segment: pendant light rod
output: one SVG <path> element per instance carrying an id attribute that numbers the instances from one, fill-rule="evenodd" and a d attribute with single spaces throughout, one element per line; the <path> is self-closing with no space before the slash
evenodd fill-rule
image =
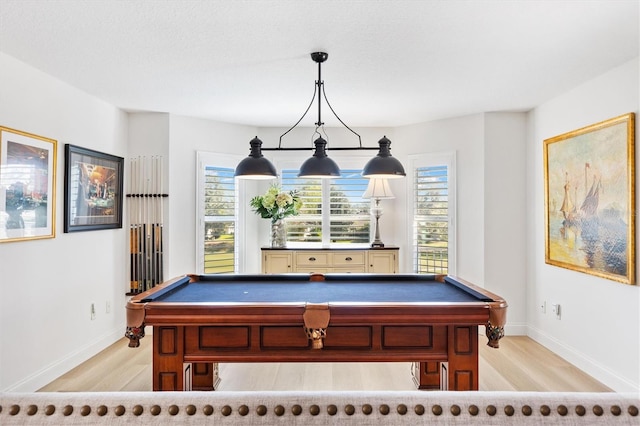
<path id="1" fill-rule="evenodd" d="M 321 78 L 321 64 L 328 58 L 328 54 L 321 52 L 315 52 L 310 55 L 314 61 L 318 63 L 318 79 L 316 82 L 318 97 L 318 119 L 315 124 L 317 129 L 325 124 L 321 120 L 321 100 L 320 93 L 322 92 L 324 84 Z"/>
<path id="2" fill-rule="evenodd" d="M 307 151 L 310 147 L 288 148 L 282 148 L 282 138 L 288 134 L 292 130 L 302 121 L 312 107 L 317 95 L 318 119 L 315 124 L 316 128 L 324 126 L 321 116 L 321 101 L 323 96 L 329 108 L 333 114 L 344 127 L 358 137 L 358 147 L 353 147 L 331 148 L 331 150 L 377 150 L 379 147 L 363 147 L 360 135 L 345 124 L 335 112 L 329 102 L 324 87 L 324 83 L 321 77 L 321 66 L 328 58 L 328 53 L 324 52 L 314 52 L 310 54 L 313 61 L 318 64 L 318 79 L 314 85 L 314 93 L 310 103 L 304 113 L 295 124 L 280 136 L 279 143 L 277 148 L 262 148 L 262 151 Z"/>

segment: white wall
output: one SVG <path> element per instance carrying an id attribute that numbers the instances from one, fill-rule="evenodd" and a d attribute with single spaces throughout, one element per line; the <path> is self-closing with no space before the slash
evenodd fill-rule
<path id="1" fill-rule="evenodd" d="M 169 229 L 170 251 L 166 276 L 171 277 L 196 271 L 197 266 L 196 255 L 196 174 L 196 151 L 205 151 L 238 155 L 238 162 L 249 154 L 249 142 L 255 135 L 256 129 L 252 127 L 213 122 L 214 121 L 172 115 L 170 119 L 169 176 L 169 211 L 166 223 Z M 248 239 L 245 243 L 247 247 L 256 247 L 257 234 L 253 222 L 248 222 L 243 230 Z M 255 264 L 259 259 L 259 253 L 245 253 Z"/>
<path id="2" fill-rule="evenodd" d="M 54 239 L 0 243 L 0 390 L 30 391 L 44 385 L 113 342 L 124 334 L 126 271 L 121 266 L 125 261 L 126 231 L 122 229 L 63 234 L 64 166 L 64 144 L 69 143 L 123 157 L 127 157 L 127 115 L 116 108 L 8 56 L 0 52 L 0 124 L 57 140 L 56 235 Z M 96 302 L 96 320 L 90 320 L 90 305 Z M 111 313 L 106 313 L 106 302 L 111 304 Z"/>
<path id="3" fill-rule="evenodd" d="M 485 113 L 484 152 L 484 282 L 487 287 L 504 298 L 509 304 L 507 333 L 524 336 L 527 332 L 526 321 L 526 217 L 525 163 L 527 119 L 527 113 Z M 466 241 L 462 238 L 462 245 Z"/>
<path id="4" fill-rule="evenodd" d="M 456 268 L 452 273 L 498 294 L 506 299 L 509 305 L 506 333 L 513 335 L 526 334 L 525 276 L 525 220 L 524 173 L 526 113 L 486 113 L 402 127 L 395 129 L 396 142 L 394 155 L 420 154 L 456 152 L 456 188 L 457 192 L 456 209 Z M 409 254 L 411 239 L 408 226 L 404 226 L 400 240 L 404 241 L 402 250 Z M 411 256 L 404 256 L 403 261 L 405 271 L 412 271 Z M 405 209 L 400 217 L 409 217 L 411 207 L 405 204 Z M 410 176 L 406 183 L 407 187 L 412 185 Z M 509 208 L 504 207 L 505 202 L 509 203 Z"/>
<path id="5" fill-rule="evenodd" d="M 482 255 L 484 242 L 484 202 L 483 198 L 484 186 L 484 119 L 482 114 L 474 115 L 396 128 L 393 155 L 402 161 L 411 154 L 456 152 L 457 190 L 457 232 L 456 275 L 482 286 L 484 285 L 484 264 Z M 408 233 L 408 223 L 400 230 L 401 251 L 410 252 L 411 237 Z M 402 258 L 404 271 L 412 271 L 410 255 Z M 410 217 L 406 199 L 402 206 L 401 218 Z M 403 184 L 408 187 L 413 184 L 410 176 Z"/>
<path id="6" fill-rule="evenodd" d="M 630 112 L 636 112 L 636 141 L 638 132 L 639 92 L 639 63 L 637 59 L 617 68 L 537 107 L 531 114 L 526 166 L 527 170 L 527 283 L 527 317 L 531 336 L 601 381 L 618 391 L 639 391 L 640 385 L 640 285 L 632 286 L 545 264 L 543 141 L 548 138 Z M 562 320 L 556 320 L 548 308 L 551 301 L 562 305 Z M 547 301 L 547 314 L 542 314 L 538 308 L 543 301 Z"/>

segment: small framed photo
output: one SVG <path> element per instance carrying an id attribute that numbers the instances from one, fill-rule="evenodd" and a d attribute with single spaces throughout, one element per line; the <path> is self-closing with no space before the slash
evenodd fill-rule
<path id="1" fill-rule="evenodd" d="M 64 206 L 64 233 L 93 230 L 122 228 L 123 186 L 123 158 L 72 145 L 65 144 L 65 183 Z"/>
<path id="2" fill-rule="evenodd" d="M 0 242 L 7 242 L 49 238 L 55 238 L 56 166 L 57 141 L 52 139 L 0 126 Z"/>

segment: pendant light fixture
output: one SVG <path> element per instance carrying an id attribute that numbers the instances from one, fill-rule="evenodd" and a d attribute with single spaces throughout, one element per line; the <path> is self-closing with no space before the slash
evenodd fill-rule
<path id="1" fill-rule="evenodd" d="M 269 160 L 263 156 L 261 150 L 262 142 L 257 136 L 250 141 L 251 150 L 249 156 L 241 161 L 236 168 L 235 172 L 235 176 L 239 178 L 260 180 L 269 179 L 277 178 L 277 173 L 275 168 Z"/>
<path id="2" fill-rule="evenodd" d="M 297 126 L 307 114 L 317 97 L 318 118 L 313 136 L 319 135 L 313 142 L 315 149 L 313 155 L 302 164 L 299 171 L 298 177 L 315 178 L 332 178 L 340 176 L 340 170 L 338 166 L 327 154 L 327 140 L 322 137 L 319 128 L 326 135 L 321 116 L 321 100 L 322 96 L 333 114 L 344 127 L 358 137 L 358 147 L 341 147 L 331 148 L 332 151 L 345 150 L 379 150 L 378 155 L 369 161 L 363 171 L 363 176 L 367 178 L 377 177 L 388 178 L 394 178 L 406 176 L 404 170 L 400 162 L 391 156 L 389 148 L 391 142 L 385 137 L 379 141 L 379 147 L 363 147 L 360 135 L 354 131 L 339 118 L 329 103 L 324 88 L 324 83 L 321 77 L 321 64 L 327 60 L 328 56 L 327 52 L 312 52 L 311 59 L 318 64 L 318 78 L 315 83 L 314 93 L 311 102 L 302 116 L 294 125 L 281 135 L 277 148 L 262 148 L 262 142 L 256 137 L 250 142 L 251 150 L 249 156 L 240 162 L 235 171 L 235 176 L 239 178 L 254 179 L 269 179 L 277 177 L 277 171 L 271 162 L 262 155 L 262 151 L 307 151 L 310 147 L 286 148 L 282 147 L 282 138 Z"/>
<path id="3" fill-rule="evenodd" d="M 372 158 L 365 166 L 362 173 L 363 177 L 368 178 L 384 178 L 388 179 L 393 178 L 399 178 L 407 176 L 400 161 L 393 157 L 390 152 L 390 147 L 391 141 L 385 136 L 379 140 L 379 152 L 376 157 Z"/>
<path id="4" fill-rule="evenodd" d="M 308 159 L 301 165 L 298 176 L 300 177 L 315 178 L 328 178 L 340 176 L 340 170 L 337 164 L 327 156 L 326 151 L 327 141 L 320 136 L 314 141 L 315 149 L 313 156 Z"/>

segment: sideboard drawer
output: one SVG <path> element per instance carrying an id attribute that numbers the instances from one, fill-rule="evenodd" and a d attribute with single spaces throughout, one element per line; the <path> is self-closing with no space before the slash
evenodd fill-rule
<path id="1" fill-rule="evenodd" d="M 303 251 L 299 252 L 296 252 L 296 266 L 319 266 L 326 267 L 329 263 L 329 253 L 325 252 L 318 252 Z"/>
<path id="2" fill-rule="evenodd" d="M 366 263 L 365 258 L 366 253 L 363 251 L 341 251 L 343 252 L 331 253 L 332 257 L 332 265 L 335 266 L 364 265 Z"/>

